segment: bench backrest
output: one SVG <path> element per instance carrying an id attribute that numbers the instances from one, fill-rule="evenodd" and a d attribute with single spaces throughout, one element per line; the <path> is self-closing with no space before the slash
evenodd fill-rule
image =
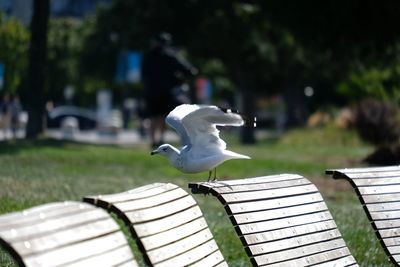
<path id="1" fill-rule="evenodd" d="M 391 260 L 396 266 L 400 265 L 400 166 L 390 166 L 388 167 L 358 168 L 348 169 L 335 169 L 327 170 L 326 173 L 333 176 L 336 179 L 347 179 L 355 190 L 371 223 L 380 242 L 385 251 Z"/>
<path id="2" fill-rule="evenodd" d="M 286 174 L 245 179 L 205 183 L 189 183 L 193 193 L 210 193 L 216 196 L 224 206 L 254 266 L 297 266 L 316 265 L 326 263 L 330 265 L 345 266 L 357 265 L 353 257 L 349 251 L 328 209 L 316 187 L 306 179 L 298 175 Z"/>
<path id="3" fill-rule="evenodd" d="M 39 206 L 20 212 L 16 212 L 0 216 L 0 242 L 13 256 L 20 266 L 113 266 L 134 267 L 138 266 L 125 237 L 117 224 L 106 211 L 85 203 L 73 202 L 57 202 Z"/>
<path id="4" fill-rule="evenodd" d="M 143 251 L 144 257 L 148 264 L 155 266 L 227 266 L 227 265 L 210 231 L 201 211 L 192 196 L 184 190 L 176 185 L 169 183 L 155 183 L 118 194 L 85 197 L 84 201 L 112 210 L 116 213 L 130 226 L 132 233 L 137 240 L 139 248 Z"/>

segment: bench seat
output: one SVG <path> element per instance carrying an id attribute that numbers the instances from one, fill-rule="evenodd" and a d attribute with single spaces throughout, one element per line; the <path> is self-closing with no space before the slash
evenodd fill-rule
<path id="1" fill-rule="evenodd" d="M 149 265 L 158 266 L 228 266 L 225 261 L 211 233 L 200 209 L 192 196 L 178 186 L 170 183 L 154 183 L 125 192 L 109 195 L 89 196 L 84 198 L 84 201 L 104 208 L 114 212 L 125 221 L 130 228 L 132 233 L 144 255 L 145 260 Z"/>
<path id="2" fill-rule="evenodd" d="M 254 266 L 306 266 L 310 265 L 325 266 L 358 266 L 346 245 L 318 189 L 308 180 L 300 175 L 292 174 L 283 174 L 245 179 L 229 180 L 210 182 L 188 183 L 193 193 L 211 194 L 217 197 L 224 206 L 249 257 Z"/>
<path id="3" fill-rule="evenodd" d="M 46 204 L 28 209 L 20 212 L 16 212 L 0 216 L 0 243 L 13 257 L 20 266 L 34 267 L 43 266 L 83 266 L 105 266 L 138 267 L 137 263 L 124 235 L 117 224 L 108 213 L 103 210 L 86 203 L 67 201 Z"/>
<path id="4" fill-rule="evenodd" d="M 385 167 L 354 168 L 344 169 L 331 169 L 326 171 L 327 175 L 332 175 L 334 179 L 346 179 L 352 186 L 357 194 L 367 216 L 370 221 L 381 244 L 389 258 L 396 266 L 400 266 L 400 166 L 389 166 Z"/>

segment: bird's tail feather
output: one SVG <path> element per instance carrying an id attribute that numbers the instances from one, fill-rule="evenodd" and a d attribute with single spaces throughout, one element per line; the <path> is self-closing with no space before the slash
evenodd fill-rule
<path id="1" fill-rule="evenodd" d="M 232 159 L 251 159 L 250 157 L 245 155 L 234 152 L 232 151 L 226 150 L 225 149 L 224 154 L 227 156 Z"/>

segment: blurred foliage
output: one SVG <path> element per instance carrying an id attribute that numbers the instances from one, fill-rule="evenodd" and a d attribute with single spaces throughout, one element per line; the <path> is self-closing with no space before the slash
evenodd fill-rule
<path id="1" fill-rule="evenodd" d="M 79 79 L 79 59 L 83 44 L 81 29 L 81 22 L 72 18 L 67 18 L 63 19 L 52 19 L 49 21 L 48 44 L 48 83 L 47 94 L 49 99 L 58 102 L 63 100 L 63 89 L 68 85 L 77 86 Z"/>
<path id="2" fill-rule="evenodd" d="M 368 97 L 372 97 L 384 101 L 389 101 L 400 104 L 400 63 L 395 64 L 384 67 L 373 66 L 368 68 L 361 66 L 349 72 L 347 79 L 338 85 L 338 91 L 346 96 L 349 100 L 354 101 Z"/>
<path id="3" fill-rule="evenodd" d="M 398 143 L 400 136 L 400 108 L 392 102 L 372 99 L 365 99 L 358 104 L 355 109 L 355 127 L 360 136 L 363 140 L 378 146 Z"/>
<path id="4" fill-rule="evenodd" d="M 207 4 L 199 0 L 171 0 L 167 1 L 143 0 L 126 1 L 115 0 L 108 6 L 99 6 L 97 12 L 79 21 L 73 18 L 51 19 L 48 36 L 48 76 L 46 98 L 62 102 L 64 86 L 73 85 L 78 92 L 74 103 L 88 105 L 95 103 L 95 91 L 101 88 L 112 88 L 119 99 L 128 95 L 139 95 L 141 85 L 115 84 L 115 73 L 117 58 L 121 53 L 131 50 L 147 52 L 150 37 L 161 31 L 169 31 L 174 37 L 176 46 L 200 69 L 201 74 L 212 79 L 217 97 L 238 89 L 242 92 L 253 92 L 264 95 L 280 94 L 305 102 L 303 90 L 307 85 L 314 88 L 314 96 L 307 100 L 312 108 L 331 103 L 344 103 L 348 100 L 356 100 L 364 96 L 400 100 L 398 81 L 400 74 L 400 36 L 397 24 L 397 15 L 400 11 L 400 2 L 391 0 L 378 4 L 371 0 L 338 1 L 330 0 L 323 2 L 314 0 L 296 1 L 292 0 L 270 1 L 217 0 Z M 14 20 L 1 17 L 0 44 L 0 60 L 5 61 L 8 69 L 17 69 L 6 73 L 7 90 L 15 91 L 20 85 L 26 63 L 26 53 L 29 37 L 26 29 Z M 12 38 L 6 38 L 4 34 L 12 34 Z"/>
<path id="5" fill-rule="evenodd" d="M 161 31 L 169 31 L 174 35 L 177 46 L 184 45 L 190 60 L 200 68 L 202 74 L 212 78 L 227 87 L 232 87 L 232 81 L 235 87 L 265 92 L 267 87 L 270 94 L 280 90 L 280 83 L 287 74 L 292 72 L 292 66 L 298 64 L 302 66 L 304 59 L 301 49 L 289 32 L 272 26 L 264 15 L 258 4 L 245 3 L 241 1 L 214 1 L 206 5 L 200 1 L 168 1 L 164 3 L 140 0 L 134 1 L 125 1 L 115 0 L 110 8 L 100 9 L 92 21 L 94 30 L 87 40 L 83 63 L 90 65 L 85 69 L 95 76 L 104 77 L 108 82 L 112 82 L 115 72 L 115 64 L 108 64 L 115 61 L 119 51 L 130 50 L 147 51 L 150 37 Z M 93 61 L 98 68 L 92 69 Z"/>
<path id="6" fill-rule="evenodd" d="M 173 34 L 178 48 L 183 45 L 187 54 L 204 75 L 212 78 L 218 92 L 237 88 L 254 91 L 265 95 L 285 92 L 290 95 L 294 90 L 301 91 L 306 86 L 311 85 L 315 89 L 314 102 L 319 105 L 345 100 L 343 96 L 337 92 L 338 84 L 347 80 L 354 73 L 359 76 L 369 76 L 369 71 L 378 65 L 385 66 L 399 56 L 399 50 L 394 48 L 399 41 L 397 19 L 400 3 L 391 0 L 379 6 L 371 1 L 333 1 L 323 2 L 311 0 L 303 1 L 236 1 L 218 0 L 206 5 L 201 1 L 195 0 L 189 1 L 179 0 L 162 2 L 139 0 L 131 1 L 115 0 L 110 7 L 100 9 L 90 23 L 92 31 L 86 43 L 84 63 L 90 66 L 86 68 L 93 76 L 106 78 L 108 84 L 113 81 L 116 58 L 119 51 L 132 50 L 147 51 L 148 41 L 156 32 L 168 31 Z M 99 68 L 90 70 L 91 61 Z M 353 91 L 353 84 L 349 84 L 349 91 Z M 370 90 L 380 90 L 377 86 Z M 368 67 L 358 68 L 359 65 Z"/>
<path id="7" fill-rule="evenodd" d="M 5 65 L 5 79 L 4 90 L 8 92 L 15 93 L 21 84 L 28 66 L 29 31 L 18 21 L 12 18 L 6 18 L 0 11 L 0 62 Z"/>

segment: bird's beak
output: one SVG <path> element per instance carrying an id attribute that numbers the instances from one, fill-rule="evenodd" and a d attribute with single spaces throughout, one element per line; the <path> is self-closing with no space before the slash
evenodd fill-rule
<path id="1" fill-rule="evenodd" d="M 153 155 L 160 153 L 156 150 L 153 150 L 150 154 Z"/>

